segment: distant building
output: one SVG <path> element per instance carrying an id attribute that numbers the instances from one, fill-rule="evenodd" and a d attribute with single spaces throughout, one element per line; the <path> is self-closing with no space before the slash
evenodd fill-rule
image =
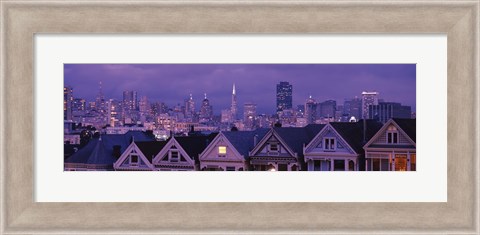
<path id="1" fill-rule="evenodd" d="M 363 92 L 362 93 L 362 118 L 368 118 L 368 107 L 371 105 L 378 105 L 378 97 L 379 93 L 377 92 L 371 92 L 365 91 Z"/>
<path id="2" fill-rule="evenodd" d="M 332 100 L 328 100 L 321 103 L 318 103 L 317 108 L 318 110 L 317 115 L 318 117 L 327 118 L 333 118 L 335 117 L 336 109 L 336 101 Z"/>
<path id="3" fill-rule="evenodd" d="M 207 98 L 207 94 L 205 92 L 204 100 L 202 101 L 202 105 L 200 111 L 200 119 L 202 122 L 206 122 L 210 121 L 213 117 L 213 109 L 211 105 L 210 106 L 210 102 Z"/>
<path id="4" fill-rule="evenodd" d="M 193 99 L 192 95 L 191 93 L 189 98 L 185 100 L 185 110 L 184 114 L 186 118 L 193 118 L 193 117 L 195 113 L 195 103 Z"/>
<path id="5" fill-rule="evenodd" d="M 237 120 L 238 116 L 238 110 L 236 94 L 235 84 L 233 84 L 232 96 L 231 109 L 230 108 L 232 122 L 236 120 Z"/>
<path id="6" fill-rule="evenodd" d="M 82 111 L 86 110 L 86 103 L 85 99 L 79 98 L 74 98 L 73 101 L 72 106 L 72 110 L 77 111 Z"/>
<path id="7" fill-rule="evenodd" d="M 244 113 L 243 117 L 244 121 L 245 129 L 251 130 L 254 129 L 255 125 L 256 125 L 255 120 L 257 115 L 256 112 L 256 104 L 252 103 L 245 103 L 244 106 Z"/>
<path id="8" fill-rule="evenodd" d="M 374 119 L 380 122 L 385 123 L 390 119 L 393 118 L 401 118 L 410 119 L 411 117 L 411 106 L 404 106 L 400 104 L 402 103 L 388 102 L 381 102 L 377 104 L 379 105 L 370 105 L 368 110 L 368 118 L 370 119 Z"/>
<path id="9" fill-rule="evenodd" d="M 346 100 L 344 101 L 343 110 L 343 115 L 345 118 L 346 119 L 341 121 L 348 121 L 351 117 L 355 117 L 355 119 L 361 119 L 362 117 L 362 99 L 355 97 L 356 98 Z"/>
<path id="10" fill-rule="evenodd" d="M 65 86 L 64 89 L 64 120 L 72 120 L 72 112 L 73 94 L 73 89 L 70 87 Z"/>
<path id="11" fill-rule="evenodd" d="M 280 82 L 276 87 L 276 95 L 277 113 L 286 109 L 292 109 L 292 85 L 287 82 Z"/>
<path id="12" fill-rule="evenodd" d="M 224 123 L 231 123 L 233 122 L 232 118 L 232 114 L 230 109 L 226 109 L 221 111 L 221 122 Z"/>
<path id="13" fill-rule="evenodd" d="M 311 97 L 313 96 L 308 96 L 310 97 L 306 100 L 305 107 L 305 113 L 304 117 L 306 118 L 307 122 L 307 124 L 314 124 L 317 118 L 317 105 L 316 101 Z"/>
<path id="14" fill-rule="evenodd" d="M 137 110 L 137 92 L 135 91 L 124 91 L 123 94 L 123 102 L 125 110 L 129 111 L 133 111 Z"/>

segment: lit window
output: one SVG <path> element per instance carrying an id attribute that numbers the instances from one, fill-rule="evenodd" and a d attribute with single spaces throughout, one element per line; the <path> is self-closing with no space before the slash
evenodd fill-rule
<path id="1" fill-rule="evenodd" d="M 219 146 L 218 148 L 218 152 L 219 156 L 225 156 L 226 154 L 226 146 Z"/>

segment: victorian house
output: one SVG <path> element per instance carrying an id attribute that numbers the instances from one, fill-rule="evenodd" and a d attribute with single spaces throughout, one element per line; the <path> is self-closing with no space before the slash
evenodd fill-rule
<path id="1" fill-rule="evenodd" d="M 125 151 L 127 150 L 134 141 L 150 141 L 155 140 L 153 136 L 145 132 L 137 131 L 130 131 L 124 134 L 118 134 L 102 135 L 97 138 L 92 139 L 83 147 L 74 153 L 64 161 L 64 171 L 109 171 L 114 170 L 114 165 Z"/>
<path id="2" fill-rule="evenodd" d="M 364 155 L 363 144 L 381 128 L 382 124 L 372 120 L 362 120 L 359 122 L 332 122 L 326 125 L 304 149 L 304 157 L 308 171 L 355 171 L 364 170 Z"/>
<path id="3" fill-rule="evenodd" d="M 311 124 L 302 128 L 290 127 L 277 127 L 271 128 L 249 153 L 250 170 L 261 171 L 294 171 L 305 170 L 305 167 L 303 155 L 303 146 L 309 143 L 314 136 L 322 129 L 324 125 L 316 124 Z"/>
<path id="4" fill-rule="evenodd" d="M 117 171 L 154 171 L 155 169 L 152 163 L 154 156 L 158 154 L 161 149 L 166 145 L 167 141 L 159 141 L 137 142 L 133 141 L 122 154 L 119 158 L 114 164 L 114 169 Z"/>
<path id="5" fill-rule="evenodd" d="M 199 156 L 211 142 L 217 134 L 217 133 L 206 136 L 199 136 L 177 137 L 172 137 L 158 153 L 153 159 L 152 162 L 156 170 L 165 171 L 191 171 L 199 169 Z"/>
<path id="6" fill-rule="evenodd" d="M 383 126 L 364 146 L 366 157 L 366 171 L 416 171 L 416 119 L 402 119 L 394 118 L 386 122 Z"/>
<path id="7" fill-rule="evenodd" d="M 199 155 L 200 166 L 200 170 L 207 171 L 245 171 L 249 169 L 248 152 L 253 149 L 257 142 L 265 136 L 269 129 L 258 129 L 254 131 L 240 131 L 220 132 L 205 150 Z"/>

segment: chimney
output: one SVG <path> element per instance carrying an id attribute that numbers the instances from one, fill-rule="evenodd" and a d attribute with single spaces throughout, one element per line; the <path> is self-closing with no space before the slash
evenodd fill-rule
<path id="1" fill-rule="evenodd" d="M 121 146 L 119 145 L 115 145 L 113 146 L 113 150 L 112 154 L 114 158 L 115 157 L 117 160 L 121 155 Z"/>
<path id="2" fill-rule="evenodd" d="M 254 137 L 254 145 L 255 147 L 258 143 L 258 134 L 255 134 Z"/>

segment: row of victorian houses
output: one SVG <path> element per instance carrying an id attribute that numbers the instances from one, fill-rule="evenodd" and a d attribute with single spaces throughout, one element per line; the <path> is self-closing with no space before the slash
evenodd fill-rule
<path id="1" fill-rule="evenodd" d="M 92 140 L 83 148 L 65 160 L 65 170 L 163 171 L 190 171 L 194 170 L 209 171 L 416 171 L 416 124 L 415 119 L 391 119 L 383 125 L 373 120 L 363 120 L 351 123 L 334 122 L 326 124 L 311 124 L 302 128 L 290 127 L 275 127 L 268 129 L 258 129 L 254 131 L 234 131 L 183 137 L 172 137 L 165 141 L 156 141 L 141 132 L 129 132 L 123 135 L 103 135 L 99 138 Z"/>

